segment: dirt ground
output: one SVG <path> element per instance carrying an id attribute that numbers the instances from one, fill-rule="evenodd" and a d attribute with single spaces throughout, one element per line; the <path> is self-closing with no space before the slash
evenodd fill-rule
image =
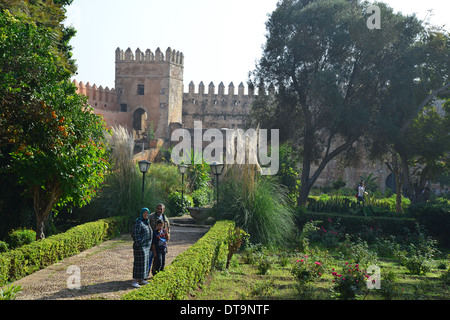
<path id="1" fill-rule="evenodd" d="M 131 290 L 136 290 L 131 286 L 132 280 L 133 255 L 131 234 L 124 234 L 119 237 L 100 244 L 75 256 L 67 258 L 42 270 L 36 272 L 13 283 L 22 286 L 22 291 L 16 296 L 16 300 L 119 300 L 123 294 Z M 176 256 L 186 250 L 207 232 L 208 228 L 197 226 L 171 225 L 171 239 L 168 245 L 168 253 L 166 257 L 166 267 L 170 264 Z M 68 289 L 68 281 L 74 276 L 71 266 L 76 266 L 80 273 L 82 286 L 78 289 Z"/>

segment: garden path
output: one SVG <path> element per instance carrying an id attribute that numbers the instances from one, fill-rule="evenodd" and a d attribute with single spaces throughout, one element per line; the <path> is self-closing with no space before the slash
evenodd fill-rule
<path id="1" fill-rule="evenodd" d="M 131 290 L 137 290 L 131 287 L 132 279 L 133 257 L 131 234 L 124 234 L 117 238 L 106 241 L 75 256 L 67 258 L 46 268 L 36 272 L 11 284 L 22 286 L 22 291 L 16 296 L 16 300 L 119 300 L 123 294 Z M 205 227 L 182 223 L 171 223 L 171 237 L 166 258 L 166 265 L 170 264 L 176 256 L 185 251 L 209 230 Z M 81 278 L 81 289 L 69 289 L 67 284 L 68 280 L 73 274 L 67 272 L 69 266 L 79 266 Z"/>

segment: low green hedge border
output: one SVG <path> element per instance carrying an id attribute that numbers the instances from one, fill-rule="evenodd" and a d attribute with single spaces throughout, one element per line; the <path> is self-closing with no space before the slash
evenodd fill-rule
<path id="1" fill-rule="evenodd" d="M 189 292 L 196 289 L 198 284 L 202 282 L 214 266 L 222 260 L 225 265 L 228 249 L 226 241 L 228 234 L 228 230 L 236 228 L 234 222 L 230 221 L 218 221 L 206 234 L 186 251 L 181 254 L 163 271 L 154 276 L 149 284 L 138 289 L 129 292 L 122 296 L 122 300 L 185 300 Z"/>
<path id="2" fill-rule="evenodd" d="M 345 227 L 345 232 L 350 233 L 357 233 L 362 231 L 371 227 L 378 227 L 382 230 L 382 234 L 400 236 L 405 235 L 405 232 L 415 232 L 417 220 L 413 218 L 401 218 L 379 217 L 370 217 L 351 215 L 332 213 L 324 213 L 315 212 L 311 213 L 300 213 L 295 216 L 297 224 L 301 230 L 305 223 L 311 220 L 321 220 L 325 226 L 330 224 L 329 219 L 336 221 L 336 219 L 340 219 L 341 225 Z"/>
<path id="3" fill-rule="evenodd" d="M 103 241 L 114 237 L 121 233 L 127 231 L 128 221 L 128 217 L 114 217 L 103 219 L 74 227 L 63 233 L 46 238 L 4 253 L 0 254 L 0 287 L 11 281 L 14 281 L 68 257 L 75 255 L 85 250 L 90 248 Z"/>

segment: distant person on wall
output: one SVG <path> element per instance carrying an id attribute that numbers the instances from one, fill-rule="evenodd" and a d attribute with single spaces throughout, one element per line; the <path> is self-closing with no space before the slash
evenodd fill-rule
<path id="1" fill-rule="evenodd" d="M 365 201 L 365 196 L 367 193 L 366 189 L 365 188 L 364 182 L 362 179 L 358 187 L 357 202 L 358 204 L 362 203 L 363 208 L 364 207 Z"/>
<path id="2" fill-rule="evenodd" d="M 150 214 L 149 218 L 150 228 L 153 230 L 157 229 L 156 228 L 156 224 L 157 220 L 162 220 L 164 223 L 163 229 L 164 228 L 168 234 L 170 234 L 170 224 L 168 219 L 164 214 L 165 208 L 164 204 L 160 203 L 156 206 L 155 211 L 155 212 L 154 212 Z M 149 272 L 152 267 L 152 262 L 154 258 L 154 256 L 153 251 L 150 252 L 149 263 Z"/>
<path id="3" fill-rule="evenodd" d="M 148 283 L 144 280 L 148 277 L 149 269 L 149 260 L 152 241 L 153 235 L 152 230 L 149 226 L 149 222 L 148 219 L 149 215 L 149 211 L 146 207 L 141 210 L 141 215 L 135 222 L 132 234 L 133 240 L 133 253 L 134 257 L 133 270 L 133 281 L 132 286 L 137 288 Z"/>
<path id="4" fill-rule="evenodd" d="M 153 232 L 152 250 L 154 257 L 154 266 L 152 272 L 153 275 L 155 275 L 159 272 L 164 270 L 165 264 L 165 258 L 167 251 L 167 243 L 170 239 L 170 235 L 164 227 L 164 223 L 163 220 L 157 220 L 156 224 L 156 228 Z"/>

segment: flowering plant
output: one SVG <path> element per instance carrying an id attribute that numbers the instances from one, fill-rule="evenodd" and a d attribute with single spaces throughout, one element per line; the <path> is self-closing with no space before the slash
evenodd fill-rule
<path id="1" fill-rule="evenodd" d="M 297 281 L 301 284 L 305 284 L 309 282 L 314 281 L 319 278 L 325 273 L 325 269 L 321 262 L 315 261 L 313 259 L 309 259 L 308 255 L 304 255 L 301 259 L 297 260 L 292 269 L 291 268 L 291 272 Z"/>
<path id="2" fill-rule="evenodd" d="M 369 276 L 365 270 L 360 268 L 359 264 L 349 264 L 347 261 L 342 268 L 342 273 L 337 273 L 333 267 L 332 269 L 333 281 L 334 285 L 334 289 L 338 294 L 340 298 L 345 300 L 349 299 L 353 299 L 362 294 L 367 287 L 367 279 Z"/>

